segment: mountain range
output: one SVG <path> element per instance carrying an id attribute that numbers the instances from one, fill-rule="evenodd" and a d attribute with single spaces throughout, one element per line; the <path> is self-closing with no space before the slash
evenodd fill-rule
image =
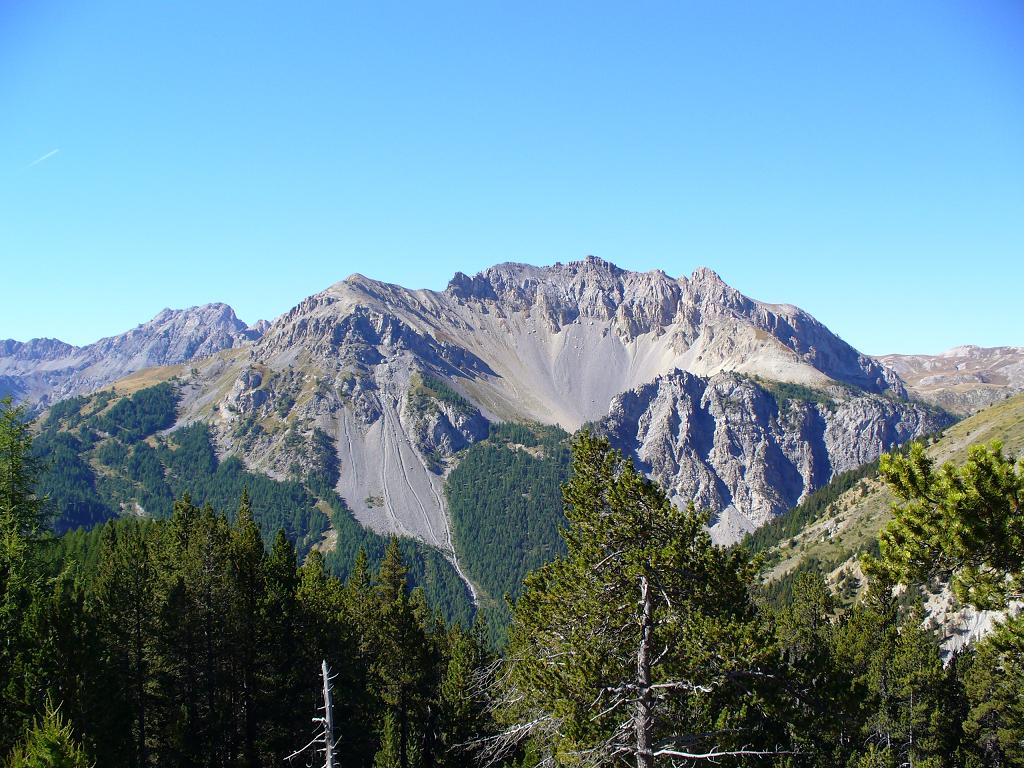
<path id="1" fill-rule="evenodd" d="M 946 409 L 967 412 L 1023 386 L 1024 350 L 963 348 L 937 357 L 895 355 L 876 359 L 860 353 L 807 313 L 794 306 L 764 303 L 742 295 L 705 267 L 677 279 L 658 271 L 632 273 L 595 257 L 546 267 L 503 263 L 471 277 L 457 272 L 444 291 L 412 290 L 354 275 L 305 300 L 273 321 L 247 326 L 223 303 L 163 313 L 132 331 L 80 348 L 50 339 L 0 342 L 0 391 L 41 409 L 66 397 L 112 386 L 120 394 L 173 379 L 179 396 L 174 429 L 197 423 L 207 425 L 219 456 L 237 456 L 249 469 L 279 480 L 298 476 L 327 461 L 334 488 L 360 523 L 376 532 L 409 535 L 437 548 L 456 561 L 445 482 L 470 446 L 487 438 L 492 424 L 512 422 L 557 425 L 571 432 L 585 425 L 606 435 L 682 502 L 690 500 L 711 511 L 716 540 L 729 543 L 790 508 L 839 473 L 866 463 L 893 446 L 936 431 L 955 420 Z"/>

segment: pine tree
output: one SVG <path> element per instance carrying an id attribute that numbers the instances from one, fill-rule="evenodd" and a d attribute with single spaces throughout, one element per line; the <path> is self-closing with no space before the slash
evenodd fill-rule
<path id="1" fill-rule="evenodd" d="M 295 663 L 302 641 L 297 595 L 298 581 L 296 553 L 283 531 L 279 529 L 264 564 L 265 593 L 260 608 L 263 657 L 261 664 L 263 679 L 260 684 L 261 698 L 259 705 L 261 728 L 258 749 L 270 764 L 277 764 L 307 737 L 309 723 L 305 708 L 310 690 L 300 665 Z"/>
<path id="2" fill-rule="evenodd" d="M 47 702 L 44 716 L 31 727 L 21 744 L 16 747 L 5 764 L 9 768 L 93 768 L 93 764 L 73 736 L 71 725 L 66 722 L 51 702 Z"/>
<path id="3" fill-rule="evenodd" d="M 134 767 L 147 765 L 151 698 L 149 687 L 156 630 L 156 601 L 152 557 L 145 527 L 134 521 L 126 525 L 109 525 L 104 528 L 100 561 L 93 584 L 93 609 L 104 657 L 106 697 L 102 721 L 103 744 L 108 751 L 103 754 L 104 762 L 119 762 Z"/>
<path id="4" fill-rule="evenodd" d="M 247 487 L 242 493 L 236 518 L 231 531 L 231 566 L 236 598 L 233 602 L 233 615 L 235 674 L 238 688 L 237 705 L 243 766 L 254 768 L 259 764 L 257 748 L 259 687 L 260 683 L 260 610 L 265 594 L 263 566 L 265 558 L 265 549 L 259 529 L 254 521 Z"/>
<path id="5" fill-rule="evenodd" d="M 230 565 L 230 529 L 225 519 L 208 507 L 198 508 L 186 497 L 176 503 L 170 523 L 164 528 L 158 562 L 158 621 L 155 659 L 160 694 L 158 720 L 161 727 L 157 751 L 163 759 L 201 766 L 212 766 L 226 762 L 233 751 L 231 722 L 233 711 L 230 695 L 232 676 L 232 656 L 230 622 L 234 597 Z"/>
<path id="6" fill-rule="evenodd" d="M 380 745 L 373 761 L 373 768 L 401 768 L 401 763 L 398 730 L 394 715 L 389 712 L 385 714 L 381 730 Z"/>
<path id="7" fill-rule="evenodd" d="M 841 659 L 850 678 L 849 698 L 855 715 L 853 725 L 861 731 L 843 742 L 848 751 L 856 754 L 857 748 L 863 744 L 869 748 L 865 754 L 875 761 L 893 756 L 894 706 L 892 661 L 897 632 L 897 606 L 892 594 L 892 584 L 877 581 L 872 583 L 866 595 L 846 616 L 835 633 L 834 650 L 835 658 Z"/>
<path id="8" fill-rule="evenodd" d="M 922 584 L 935 577 L 951 583 L 960 602 L 983 608 L 1002 609 L 1010 599 L 1024 597 L 1024 516 L 1021 505 L 1024 500 L 1024 470 L 1004 455 L 999 441 L 987 446 L 975 445 L 969 449 L 967 462 L 960 468 L 948 463 L 936 471 L 920 442 L 912 445 L 908 455 L 888 454 L 880 458 L 880 473 L 901 501 L 893 506 L 894 518 L 880 536 L 882 562 L 866 561 L 869 573 L 885 569 L 896 582 Z"/>
<path id="9" fill-rule="evenodd" d="M 43 529 L 44 501 L 33 493 L 40 466 L 32 455 L 32 438 L 22 408 L 13 406 L 10 397 L 0 401 L 0 639 L 0 754 L 8 752 L 19 734 L 42 707 L 40 692 L 45 689 L 46 669 L 52 658 L 47 652 L 45 630 L 47 579 L 39 554 L 38 543 Z"/>
<path id="10" fill-rule="evenodd" d="M 364 648 L 369 641 L 367 631 L 373 615 L 376 604 L 373 598 L 373 592 L 371 582 L 372 578 L 368 557 L 364 548 L 360 547 L 357 553 L 353 567 L 345 584 L 343 596 L 346 614 L 350 617 L 359 640 L 360 646 Z"/>
<path id="11" fill-rule="evenodd" d="M 968 766 L 1024 766 L 1024 644 L 1024 613 L 1000 625 L 992 634 L 979 643 L 963 674 L 963 679 L 970 710 L 963 724 Z"/>
<path id="12" fill-rule="evenodd" d="M 845 668 L 846 660 L 835 654 L 837 631 L 837 606 L 825 579 L 817 573 L 806 573 L 797 578 L 793 586 L 793 601 L 779 611 L 776 630 L 783 653 L 788 663 L 787 675 L 796 705 L 789 723 L 793 739 L 804 753 L 815 756 L 820 763 L 840 762 L 846 746 L 856 728 L 851 728 L 851 711 L 857 708 L 848 695 L 851 681 Z"/>
<path id="13" fill-rule="evenodd" d="M 567 554 L 530 575 L 515 607 L 502 692 L 510 742 L 532 735 L 555 762 L 619 762 L 628 758 L 641 768 L 684 760 L 772 752 L 776 744 L 769 717 L 759 706 L 769 689 L 776 656 L 748 593 L 753 573 L 742 552 L 729 553 L 712 545 L 704 526 L 707 518 L 692 509 L 677 510 L 660 490 L 603 440 L 582 432 L 575 440 L 571 479 L 564 488 Z"/>
<path id="14" fill-rule="evenodd" d="M 347 628 L 346 635 L 352 643 L 351 655 L 344 667 L 351 676 L 351 684 L 355 694 L 348 723 L 342 725 L 344 738 L 343 749 L 354 760 L 363 765 L 371 763 L 377 748 L 375 731 L 382 716 L 379 697 L 372 682 L 371 668 L 378 650 L 374 640 L 379 634 L 377 602 L 374 598 L 370 568 L 365 549 L 360 548 L 342 592 L 342 624 Z"/>
<path id="15" fill-rule="evenodd" d="M 47 666 L 47 693 L 52 700 L 61 702 L 61 709 L 75 726 L 76 732 L 82 734 L 90 753 L 99 753 L 92 748 L 94 732 L 98 731 L 98 722 L 105 714 L 111 698 L 109 689 L 102 688 L 104 675 L 102 646 L 94 617 L 87 607 L 87 595 L 83 584 L 73 577 L 70 569 L 65 568 L 53 579 L 45 611 L 45 634 L 47 652 L 50 657 Z"/>
<path id="16" fill-rule="evenodd" d="M 908 764 L 925 768 L 940 768 L 955 746 L 946 740 L 953 729 L 946 712 L 946 691 L 944 670 L 935 638 L 921 626 L 925 616 L 920 605 L 915 605 L 902 622 L 899 634 L 894 644 L 891 663 L 892 677 L 892 695 L 895 713 L 894 719 L 893 750 L 900 764 Z"/>
<path id="17" fill-rule="evenodd" d="M 469 744 L 473 739 L 483 736 L 488 727 L 486 715 L 487 703 L 483 696 L 481 681 L 488 658 L 484 644 L 485 626 L 480 618 L 471 631 L 467 631 L 457 624 L 449 629 L 445 638 L 443 673 L 440 680 L 438 710 L 438 765 L 455 768 L 466 764 Z"/>
<path id="18" fill-rule="evenodd" d="M 39 460 L 32 454 L 32 436 L 23 406 L 14 406 L 10 397 L 0 399 L 0 522 L 3 526 L 4 531 L 14 533 L 26 541 L 32 541 L 38 538 L 44 530 L 46 501 L 36 496 L 35 488 L 42 467 Z"/>
<path id="19" fill-rule="evenodd" d="M 392 537 L 377 575 L 375 590 L 378 618 L 374 660 L 371 667 L 371 675 L 383 705 L 395 718 L 397 730 L 399 768 L 411 768 L 417 732 L 425 714 L 425 700 L 433 664 L 432 651 L 425 628 L 418 617 L 416 607 L 409 597 L 406 570 L 397 539 Z"/>
<path id="20" fill-rule="evenodd" d="M 335 736 L 339 743 L 337 751 L 348 762 L 364 760 L 371 756 L 373 723 L 367 712 L 364 668 L 360 660 L 355 630 L 347 620 L 344 588 L 337 579 L 327 574 L 322 553 L 313 549 L 300 569 L 297 596 L 301 628 L 302 646 L 293 663 L 310 672 L 305 685 L 310 694 L 307 707 L 318 707 L 317 681 L 321 660 L 327 659 L 333 678 L 335 724 Z"/>

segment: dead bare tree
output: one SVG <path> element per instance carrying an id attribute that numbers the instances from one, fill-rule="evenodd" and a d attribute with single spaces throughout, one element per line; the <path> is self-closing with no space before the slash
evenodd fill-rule
<path id="1" fill-rule="evenodd" d="M 323 752 L 324 758 L 324 768 L 337 768 L 335 757 L 335 751 L 337 744 L 334 734 L 334 725 L 332 691 L 331 683 L 333 679 L 326 661 L 323 659 L 321 668 L 323 685 L 323 716 L 312 719 L 318 726 L 317 731 L 313 739 L 309 743 L 286 757 L 285 761 L 292 763 L 294 759 L 308 750 L 313 749 L 310 753 L 311 757 Z M 307 765 L 312 766 L 312 759 Z"/>

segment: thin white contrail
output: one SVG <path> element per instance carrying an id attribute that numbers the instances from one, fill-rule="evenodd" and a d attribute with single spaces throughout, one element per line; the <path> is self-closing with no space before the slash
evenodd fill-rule
<path id="1" fill-rule="evenodd" d="M 32 167 L 49 159 L 55 155 L 59 153 L 60 149 L 58 148 L 50 151 L 30 163 L 28 167 Z"/>

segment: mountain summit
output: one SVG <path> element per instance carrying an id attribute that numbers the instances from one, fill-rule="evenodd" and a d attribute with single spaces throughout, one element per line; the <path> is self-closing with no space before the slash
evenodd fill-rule
<path id="1" fill-rule="evenodd" d="M 454 376 L 486 413 L 498 418 L 527 418 L 573 428 L 604 415 L 611 397 L 679 368 L 705 377 L 727 370 L 810 386 L 842 382 L 870 392 L 906 395 L 895 373 L 853 349 L 808 314 L 792 306 L 760 303 L 727 286 L 713 271 L 701 267 L 688 278 L 672 279 L 662 272 L 631 273 L 593 256 L 584 260 L 544 267 L 510 263 L 498 265 L 471 277 L 458 272 L 444 291 L 411 290 L 356 275 L 303 302 L 269 327 L 254 353 L 267 363 L 304 353 L 322 362 L 352 354 L 377 340 L 367 331 L 372 325 L 404 350 L 415 351 L 438 374 Z"/>

